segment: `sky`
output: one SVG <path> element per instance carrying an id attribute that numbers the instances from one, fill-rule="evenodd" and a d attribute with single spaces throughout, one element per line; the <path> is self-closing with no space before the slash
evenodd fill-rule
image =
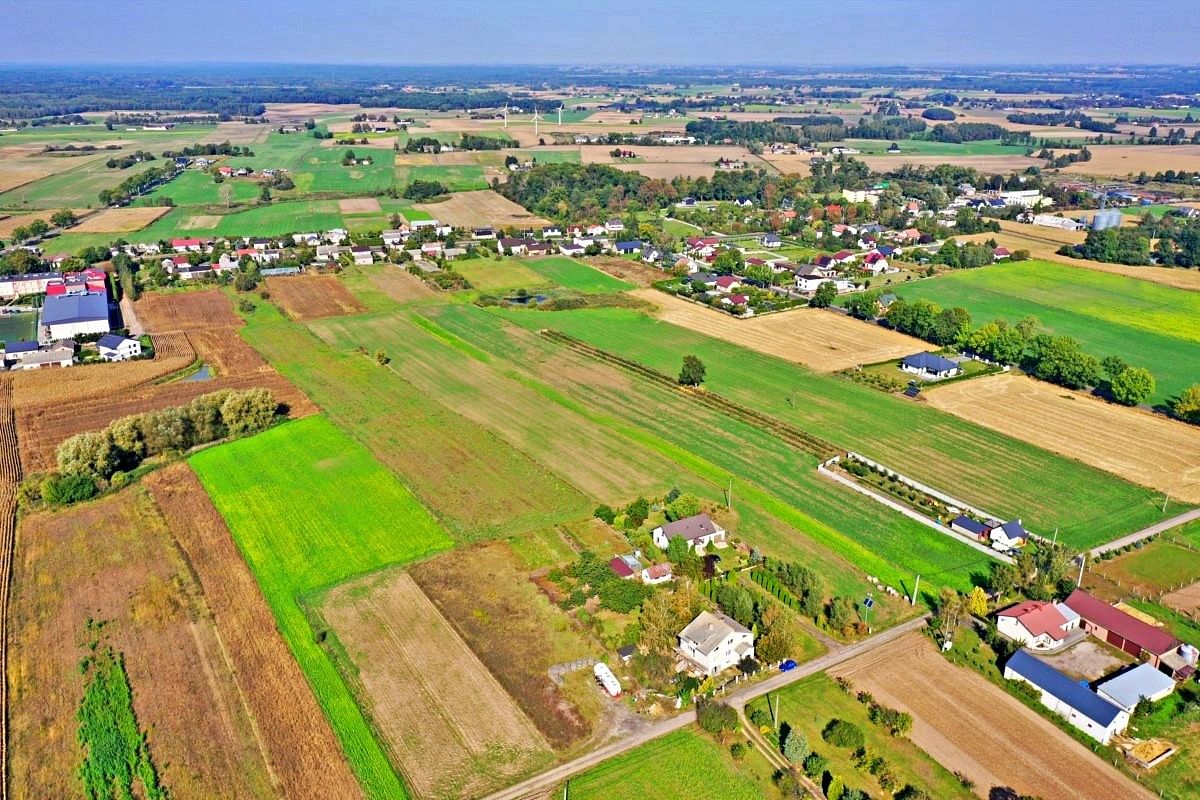
<path id="1" fill-rule="evenodd" d="M 1157 0 L 1151 3 L 1103 0 L 817 0 L 399 0 L 203 0 L 0 0 L 1 27 L 10 32 L 0 47 L 0 63 L 285 63 L 353 64 L 810 65 L 891 65 L 1196 63 L 1200 18 L 1195 0 Z"/>

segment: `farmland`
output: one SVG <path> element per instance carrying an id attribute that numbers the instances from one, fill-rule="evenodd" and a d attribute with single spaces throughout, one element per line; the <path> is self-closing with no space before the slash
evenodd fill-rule
<path id="1" fill-rule="evenodd" d="M 277 304 L 288 317 L 301 321 L 339 315 L 358 313 L 367 309 L 333 276 L 323 275 L 305 275 L 274 277 L 268 278 L 265 282 L 273 302 Z"/>
<path id="2" fill-rule="evenodd" d="M 547 280 L 540 274 L 530 269 L 525 262 L 515 259 L 496 260 L 477 258 L 454 262 L 454 271 L 464 274 L 473 287 L 484 292 L 522 288 L 530 289 L 549 284 Z"/>
<path id="3" fill-rule="evenodd" d="M 908 286 L 899 294 L 907 300 L 928 299 L 943 307 L 961 306 L 967 308 L 976 324 L 1002 317 L 1013 323 L 1027 315 L 1034 315 L 1048 332 L 1077 338 L 1086 350 L 1099 358 L 1116 354 L 1150 370 L 1157 378 L 1157 391 L 1152 400 L 1161 403 L 1195 381 L 1192 356 L 1200 339 L 1200 295 L 1145 281 L 1088 270 L 1073 270 L 1044 261 L 1029 261 L 961 271 Z"/>
<path id="4" fill-rule="evenodd" d="M 585 263 L 565 257 L 551 257 L 525 261 L 527 268 L 543 276 L 551 282 L 565 288 L 586 293 L 614 293 L 633 288 L 631 284 L 626 283 L 597 270 Z"/>
<path id="5" fill-rule="evenodd" d="M 201 329 L 213 327 L 238 327 L 242 321 L 234 312 L 228 296 L 216 289 L 211 290 L 146 293 L 134 305 L 136 315 L 146 329 L 152 332 Z"/>
<path id="6" fill-rule="evenodd" d="M 329 593 L 319 610 L 352 662 L 349 666 L 361 687 L 360 698 L 415 795 L 424 798 L 478 797 L 513 781 L 551 759 L 549 748 L 539 732 L 406 573 L 390 571 L 337 587 Z"/>
<path id="7" fill-rule="evenodd" d="M 1169 146 L 1165 145 L 1112 145 L 1094 148 L 1091 160 L 1070 165 L 1061 171 L 1067 173 L 1114 177 L 1136 176 L 1143 171 L 1153 173 L 1170 169 L 1193 171 L 1200 170 L 1200 146 L 1194 145 Z"/>
<path id="8" fill-rule="evenodd" d="M 549 222 L 534 215 L 510 200 L 491 190 L 478 191 L 456 192 L 443 201 L 429 204 L 417 204 L 415 208 L 435 217 L 444 224 L 467 228 L 488 225 L 498 227 L 543 227 Z"/>
<path id="9" fill-rule="evenodd" d="M 966 774 L 983 792 L 992 787 L 1009 787 L 1023 794 L 1036 793 L 1047 800 L 1070 800 L 1082 796 L 1102 800 L 1127 800 L 1152 796 L 1037 713 L 975 672 L 950 664 L 921 634 L 909 634 L 874 652 L 861 656 L 834 670 L 834 675 L 846 677 L 855 689 L 869 691 L 879 703 L 911 713 L 914 719 L 911 741 L 942 764 Z M 1008 752 L 1014 742 L 1021 742 L 1022 759 L 1013 760 Z"/>
<path id="10" fill-rule="evenodd" d="M 251 438 L 202 451 L 189 460 L 225 520 L 275 616 L 279 629 L 308 679 L 366 793 L 376 797 L 403 797 L 403 787 L 374 734 L 341 677 L 316 641 L 299 599 L 302 595 L 382 567 L 405 562 L 449 546 L 451 542 L 416 499 L 364 449 L 320 416 L 280 426 Z"/>
<path id="11" fill-rule="evenodd" d="M 127 208 L 107 208 L 86 217 L 70 230 L 79 233 L 125 233 L 140 230 L 170 211 L 165 207 L 129 207 Z"/>

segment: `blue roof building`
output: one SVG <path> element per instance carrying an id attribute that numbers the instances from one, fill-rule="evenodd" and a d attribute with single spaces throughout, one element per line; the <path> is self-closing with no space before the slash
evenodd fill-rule
<path id="1" fill-rule="evenodd" d="M 923 352 L 905 357 L 901 363 L 901 369 L 927 377 L 938 378 L 952 377 L 960 371 L 956 363 L 948 359 L 927 352 Z"/>
<path id="2" fill-rule="evenodd" d="M 55 339 L 70 338 L 82 334 L 105 333 L 109 332 L 109 307 L 107 295 L 99 293 L 88 293 L 71 295 L 55 295 L 47 297 L 43 306 L 41 316 L 41 327 L 44 339 Z"/>
<path id="3" fill-rule="evenodd" d="M 1084 684 L 1080 684 L 1023 650 L 1018 650 L 1005 665 L 1004 677 L 1009 680 L 1019 680 L 1030 684 L 1040 690 L 1043 705 L 1063 717 L 1071 724 L 1106 745 L 1112 736 L 1124 731 L 1130 721 L 1128 712 L 1098 695 Z"/>

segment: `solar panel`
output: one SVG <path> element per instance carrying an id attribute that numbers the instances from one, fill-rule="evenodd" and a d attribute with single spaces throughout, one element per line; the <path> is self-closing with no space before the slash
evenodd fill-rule
<path id="1" fill-rule="evenodd" d="M 903 394 L 908 397 L 912 398 L 916 398 L 920 392 L 920 388 L 914 385 L 910 385 L 904 390 Z"/>

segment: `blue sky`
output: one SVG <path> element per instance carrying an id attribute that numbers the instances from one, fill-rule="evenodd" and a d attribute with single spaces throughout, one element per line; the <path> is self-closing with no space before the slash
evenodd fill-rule
<path id="1" fill-rule="evenodd" d="M 975 0 L 819 0 L 427 0 L 391 2 L 369 0 L 0 0 L 0 17 L 7 32 L 0 56 L 5 63 L 232 62 L 403 64 L 849 64 L 1196 63 L 1200 17 L 1196 1 L 1158 0 L 1146 3 L 1103 0 Z"/>

